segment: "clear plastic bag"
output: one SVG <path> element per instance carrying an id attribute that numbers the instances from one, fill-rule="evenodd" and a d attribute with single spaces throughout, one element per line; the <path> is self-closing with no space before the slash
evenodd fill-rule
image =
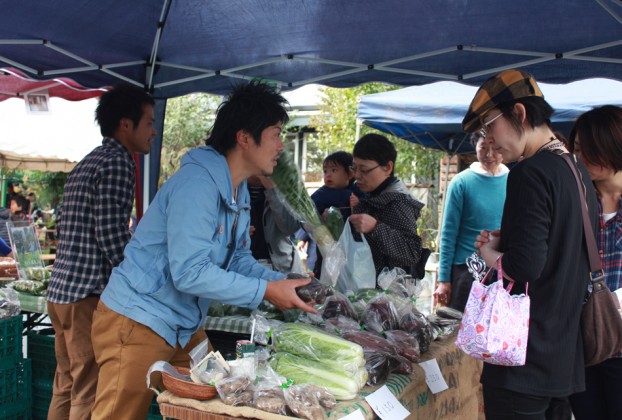
<path id="1" fill-rule="evenodd" d="M 341 292 L 347 295 L 352 294 L 356 294 L 360 288 L 374 288 L 376 285 L 376 272 L 370 247 L 365 238 L 364 234 L 360 235 L 361 241 L 355 240 L 351 230 L 351 224 L 346 222 L 338 242 L 338 245 L 342 250 L 345 256 L 345 263 L 338 277 L 336 287 Z"/>

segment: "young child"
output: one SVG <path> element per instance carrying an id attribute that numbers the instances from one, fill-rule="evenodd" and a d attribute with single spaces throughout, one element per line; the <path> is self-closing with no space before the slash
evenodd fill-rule
<path id="1" fill-rule="evenodd" d="M 353 182 L 353 175 L 350 169 L 353 159 L 350 153 L 343 151 L 337 151 L 327 156 L 323 162 L 323 171 L 324 185 L 312 194 L 311 197 L 320 215 L 325 216 L 329 207 L 337 207 L 341 212 L 344 220 L 351 215 L 351 208 L 358 204 L 358 198 L 362 194 Z M 317 252 L 317 247 L 315 241 L 311 240 L 304 231 L 299 230 L 296 237 L 304 242 L 307 242 L 307 269 L 314 272 L 316 279 L 320 277 L 322 256 Z"/>

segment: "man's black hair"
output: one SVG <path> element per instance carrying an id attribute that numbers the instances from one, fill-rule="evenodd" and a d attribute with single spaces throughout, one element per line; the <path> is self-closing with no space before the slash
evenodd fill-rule
<path id="1" fill-rule="evenodd" d="M 248 132 L 259 146 L 261 139 L 261 133 L 268 127 L 278 123 L 285 124 L 289 121 L 286 108 L 288 101 L 271 86 L 259 80 L 253 81 L 235 86 L 227 98 L 219 106 L 214 124 L 205 142 L 207 146 L 211 146 L 224 155 L 236 146 L 236 135 L 241 130 Z"/>
<path id="2" fill-rule="evenodd" d="M 115 86 L 110 90 L 102 94 L 95 112 L 95 119 L 99 125 L 102 136 L 107 137 L 113 137 L 119 126 L 121 119 L 126 118 L 130 119 L 133 123 L 135 127 L 139 124 L 144 112 L 144 106 L 149 105 L 153 106 L 155 103 L 152 97 L 143 89 L 131 84 L 123 82 Z"/>

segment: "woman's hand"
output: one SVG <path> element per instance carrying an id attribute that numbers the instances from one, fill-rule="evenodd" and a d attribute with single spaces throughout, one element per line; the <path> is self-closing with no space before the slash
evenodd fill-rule
<path id="1" fill-rule="evenodd" d="M 362 233 L 368 233 L 374 230 L 378 223 L 377 219 L 367 214 L 353 214 L 348 219 L 352 225 L 352 228 L 356 231 Z"/>
<path id="2" fill-rule="evenodd" d="M 356 207 L 359 203 L 360 201 L 358 197 L 353 193 L 350 195 L 349 202 L 351 208 L 352 208 Z"/>
<path id="3" fill-rule="evenodd" d="M 500 230 L 489 231 L 487 230 L 482 230 L 476 238 L 476 242 L 474 244 L 481 256 L 489 267 L 495 266 L 496 259 L 502 254 L 498 251 L 500 238 Z"/>
<path id="4" fill-rule="evenodd" d="M 434 307 L 438 304 L 448 305 L 451 303 L 451 299 L 452 289 L 450 281 L 441 282 L 439 281 L 436 289 L 433 294 L 434 298 Z"/>

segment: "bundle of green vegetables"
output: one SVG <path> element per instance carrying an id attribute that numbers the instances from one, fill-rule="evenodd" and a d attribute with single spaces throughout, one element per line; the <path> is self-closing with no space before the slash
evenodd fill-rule
<path id="1" fill-rule="evenodd" d="M 323 363 L 301 357 L 284 352 L 274 354 L 270 362 L 271 367 L 278 373 L 283 376 L 294 381 L 297 384 L 313 384 L 325 388 L 338 400 L 349 400 L 355 398 L 360 390 L 364 385 L 367 379 L 367 372 L 364 367 L 360 368 L 354 375 L 333 368 L 328 366 Z"/>
<path id="2" fill-rule="evenodd" d="M 332 369 L 354 373 L 364 366 L 365 362 L 363 349 L 360 345 L 330 334 L 310 325 L 301 323 L 283 323 L 273 330 L 272 341 L 275 351 L 290 353 L 304 358 L 322 363 Z"/>
<path id="3" fill-rule="evenodd" d="M 271 178 L 291 209 L 306 226 L 309 233 L 321 248 L 327 250 L 335 244 L 335 240 L 326 226 L 321 221 L 320 216 L 304 185 L 300 172 L 295 162 L 291 153 L 287 151 L 283 151 L 280 156 Z M 328 253 L 323 253 L 323 255 L 328 255 Z"/>

